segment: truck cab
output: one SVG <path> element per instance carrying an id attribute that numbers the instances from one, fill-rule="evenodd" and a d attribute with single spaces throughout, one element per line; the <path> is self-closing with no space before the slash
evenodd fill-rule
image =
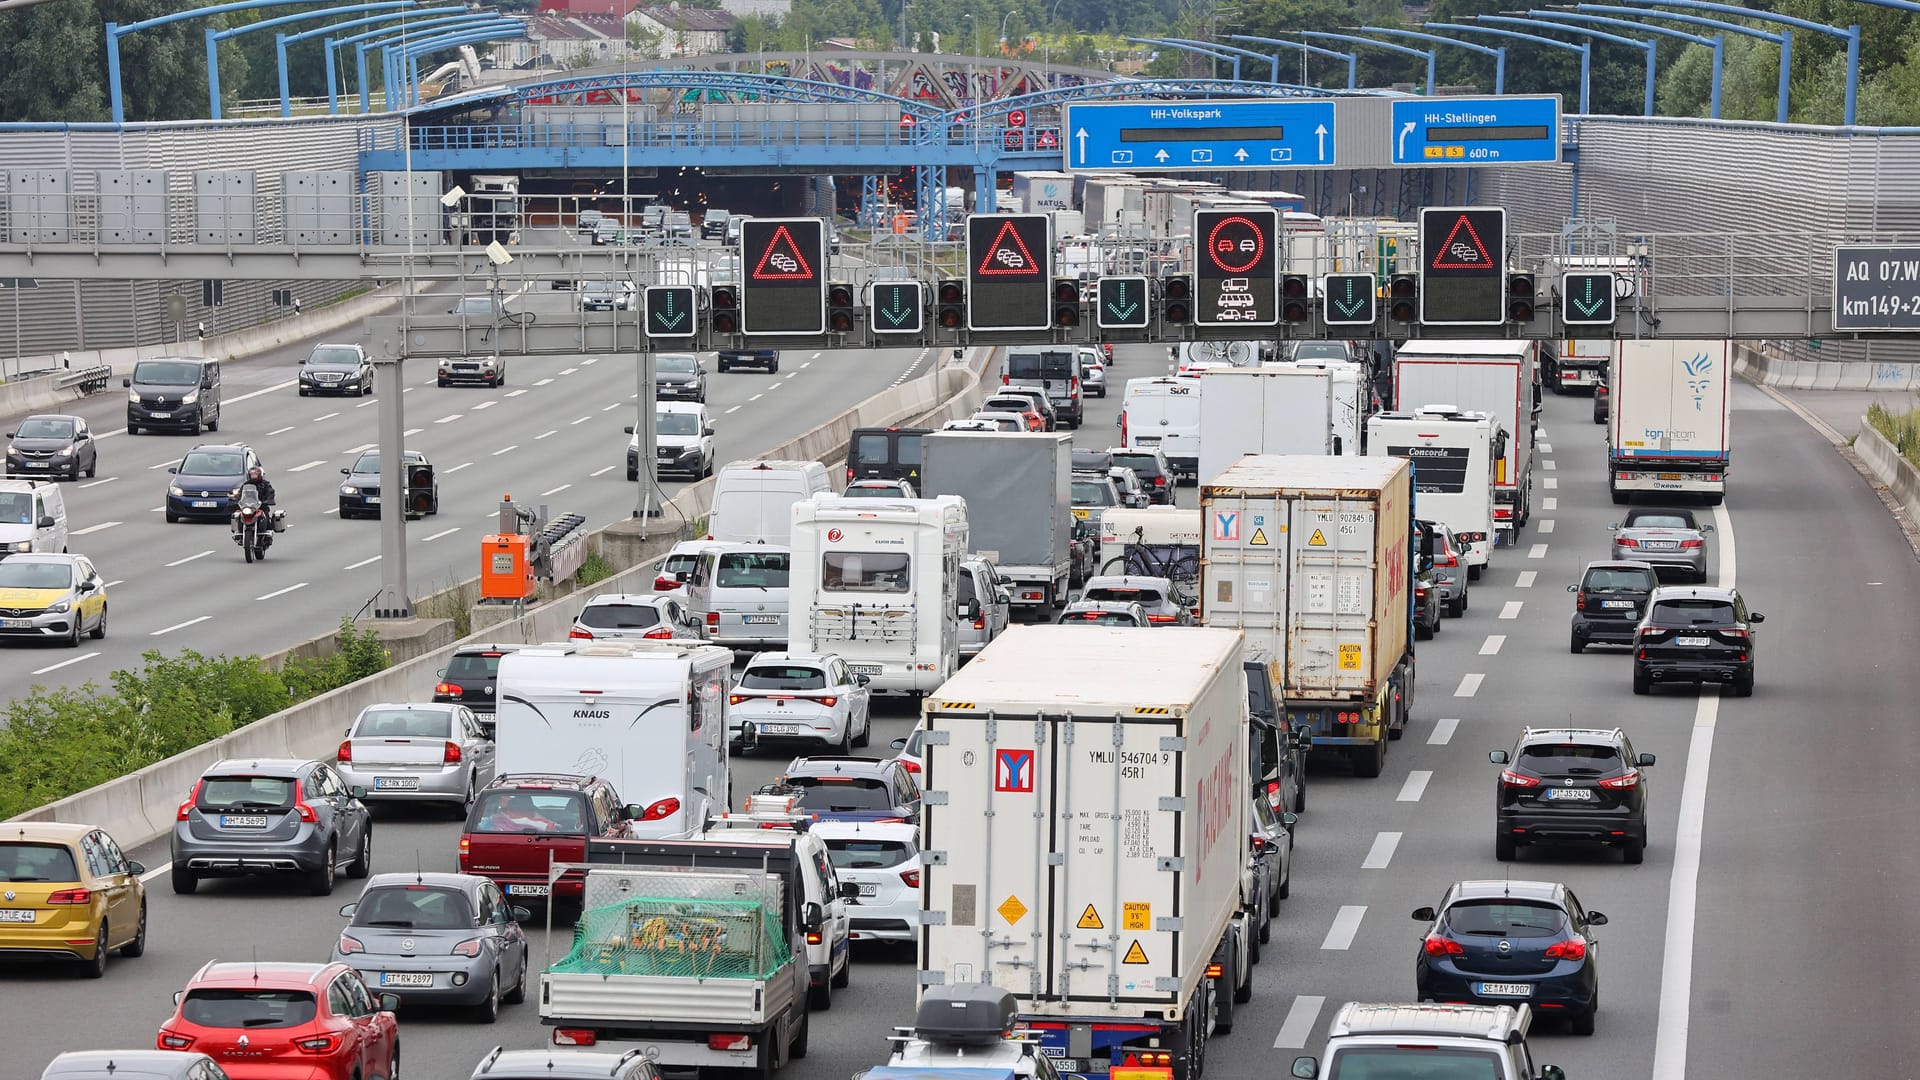
<path id="1" fill-rule="evenodd" d="M 1557 1065 L 1534 1065 L 1526 1039 L 1532 1015 L 1529 1005 L 1347 1004 L 1337 1012 L 1330 1026 L 1323 1067 L 1320 1060 L 1309 1055 L 1295 1058 L 1290 1075 L 1301 1080 L 1315 1080 L 1319 1077 L 1465 1075 L 1503 1080 L 1566 1080 L 1566 1072 Z"/>

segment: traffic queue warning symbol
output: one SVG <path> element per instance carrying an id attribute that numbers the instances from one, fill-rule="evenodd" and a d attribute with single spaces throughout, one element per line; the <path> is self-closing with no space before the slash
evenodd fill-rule
<path id="1" fill-rule="evenodd" d="M 1435 269 L 1474 270 L 1492 268 L 1495 262 L 1468 216 L 1462 213 L 1451 228 L 1445 240 L 1436 253 L 1430 266 Z M 1463 230 L 1467 237 L 1462 239 Z"/>
<path id="2" fill-rule="evenodd" d="M 1308 542 L 1308 546 L 1326 546 L 1327 541 L 1321 529 L 1315 529 Z"/>
<path id="3" fill-rule="evenodd" d="M 1144 965 L 1150 963 L 1139 940 L 1135 938 L 1123 958 L 1123 964 L 1134 965 Z"/>
<path id="4" fill-rule="evenodd" d="M 1089 904 L 1085 909 L 1077 924 L 1078 929 L 1097 930 L 1104 929 L 1104 924 L 1093 905 Z"/>
<path id="5" fill-rule="evenodd" d="M 1039 264 L 1033 257 L 1025 241 L 1016 230 L 1012 221 L 1006 221 L 992 243 L 988 247 L 976 271 L 977 275 L 985 277 L 1024 276 L 1029 277 L 1039 274 Z"/>
<path id="6" fill-rule="evenodd" d="M 1269 546 L 1269 542 L 1264 532 L 1263 528 L 1256 527 L 1248 542 L 1250 546 Z"/>
<path id="7" fill-rule="evenodd" d="M 815 274 L 786 226 L 781 224 L 776 230 L 762 254 L 753 272 L 753 277 L 758 280 L 812 280 Z"/>

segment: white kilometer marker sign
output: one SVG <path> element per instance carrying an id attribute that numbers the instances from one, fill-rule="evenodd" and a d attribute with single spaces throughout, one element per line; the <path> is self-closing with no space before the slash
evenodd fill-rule
<path id="1" fill-rule="evenodd" d="M 1386 869 L 1389 865 L 1392 857 L 1403 834 L 1397 831 L 1383 831 L 1378 833 L 1374 842 L 1363 862 L 1362 869 Z"/>
<path id="2" fill-rule="evenodd" d="M 301 582 L 290 586 L 256 597 L 256 601 L 266 601 L 292 592 L 307 586 L 308 582 Z"/>
<path id="3" fill-rule="evenodd" d="M 1479 650 L 1479 655 L 1497 655 L 1503 646 L 1507 635 L 1488 635 Z"/>
<path id="4" fill-rule="evenodd" d="M 32 671 L 32 675 L 37 676 L 44 675 L 54 671 L 101 655 L 99 651 L 90 652 Z"/>
<path id="5" fill-rule="evenodd" d="M 1434 728 L 1427 741 L 1429 745 L 1448 745 L 1460 722 L 1458 718 L 1447 717 L 1437 720 Z"/>
<path id="6" fill-rule="evenodd" d="M 1347 950 L 1351 946 L 1367 909 L 1364 905 L 1345 905 L 1340 907 L 1321 946 L 1322 950 Z"/>
<path id="7" fill-rule="evenodd" d="M 1528 570 L 1519 573 L 1516 580 L 1516 587 L 1521 588 L 1529 588 L 1533 587 L 1537 576 L 1537 571 Z"/>
<path id="8" fill-rule="evenodd" d="M 1418 802 L 1422 796 L 1433 774 L 1431 770 L 1413 770 L 1409 774 L 1396 798 L 1396 802 Z"/>
<path id="9" fill-rule="evenodd" d="M 1453 696 L 1460 698 L 1471 698 L 1475 695 L 1485 677 L 1483 673 L 1470 673 L 1462 676 Z"/>
<path id="10" fill-rule="evenodd" d="M 1300 1049 L 1305 1047 L 1325 1002 L 1325 997 L 1317 995 L 1297 995 L 1292 1004 L 1273 1044 L 1273 1049 Z"/>
<path id="11" fill-rule="evenodd" d="M 1527 557 L 1530 559 L 1545 559 L 1549 545 L 1546 543 L 1538 543 L 1531 546 Z"/>
<path id="12" fill-rule="evenodd" d="M 1518 619 L 1524 604 L 1523 601 L 1514 600 L 1505 602 L 1498 618 L 1505 620 Z"/>

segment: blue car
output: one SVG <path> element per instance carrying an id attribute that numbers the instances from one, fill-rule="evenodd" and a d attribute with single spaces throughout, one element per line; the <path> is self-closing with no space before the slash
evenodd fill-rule
<path id="1" fill-rule="evenodd" d="M 769 793 L 800 795 L 794 811 L 809 814 L 817 821 L 872 822 L 892 821 L 918 823 L 921 794 L 916 778 L 896 759 L 842 756 L 814 756 L 793 759 L 779 779 L 769 789 Z"/>
<path id="2" fill-rule="evenodd" d="M 167 469 L 171 475 L 165 505 L 165 520 L 170 523 L 188 520 L 228 522 L 250 469 L 262 463 L 250 447 L 245 445 L 199 445 L 189 451 L 178 464 Z"/>
<path id="3" fill-rule="evenodd" d="M 1416 909 L 1411 917 L 1431 924 L 1416 958 L 1416 988 L 1418 1001 L 1463 1004 L 1531 1005 L 1538 1016 L 1566 1016 L 1575 1035 L 1593 1035 L 1598 1002 L 1597 944 L 1591 931 L 1609 921 L 1603 913 L 1586 910 L 1564 884 L 1534 881 L 1481 880 L 1457 882 L 1448 889 L 1439 906 Z"/>

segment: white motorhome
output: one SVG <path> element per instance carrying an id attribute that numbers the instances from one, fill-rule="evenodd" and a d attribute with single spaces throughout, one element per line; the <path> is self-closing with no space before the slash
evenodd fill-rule
<path id="1" fill-rule="evenodd" d="M 582 645 L 555 643 L 519 649 L 500 658 L 496 721 L 496 764 L 499 773 L 558 773 L 606 777 L 625 800 L 648 808 L 642 818 L 630 823 L 631 836 L 668 837 L 696 833 L 710 816 L 730 807 L 726 708 L 733 656 L 728 649 L 682 642 L 619 642 Z"/>
<path id="2" fill-rule="evenodd" d="M 731 462 L 718 471 L 709 512 L 707 539 L 744 543 L 786 544 L 791 526 L 793 504 L 833 490 L 825 465 L 817 461 L 763 459 Z"/>
<path id="3" fill-rule="evenodd" d="M 1531 517 L 1534 481 L 1534 433 L 1539 407 L 1537 372 L 1538 342 L 1522 340 L 1425 340 L 1405 342 L 1394 355 L 1394 409 L 1406 413 L 1425 406 L 1445 404 L 1455 409 L 1484 412 L 1499 422 L 1509 435 L 1506 455 L 1496 461 L 1495 527 L 1513 540 Z"/>
<path id="4" fill-rule="evenodd" d="M 789 582 L 788 651 L 842 656 L 854 673 L 868 676 L 873 689 L 921 694 L 935 689 L 958 668 L 957 576 L 968 549 L 967 507 L 961 496 L 950 495 L 927 499 L 876 500 L 821 497 L 794 504 Z"/>
<path id="5" fill-rule="evenodd" d="M 1130 448 L 1160 448 L 1176 476 L 1198 479 L 1201 438 L 1201 412 L 1200 403 L 1202 380 L 1188 377 L 1157 377 L 1127 380 L 1120 418 L 1121 445 Z"/>
<path id="6" fill-rule="evenodd" d="M 1376 414 L 1368 422 L 1368 455 L 1406 458 L 1412 463 L 1416 516 L 1445 524 L 1466 547 L 1464 557 L 1470 577 L 1479 579 L 1490 562 L 1494 543 L 1494 496 L 1495 462 L 1502 456 L 1508 435 L 1499 423 L 1486 414 L 1431 405 L 1411 413 L 1397 412 Z"/>

